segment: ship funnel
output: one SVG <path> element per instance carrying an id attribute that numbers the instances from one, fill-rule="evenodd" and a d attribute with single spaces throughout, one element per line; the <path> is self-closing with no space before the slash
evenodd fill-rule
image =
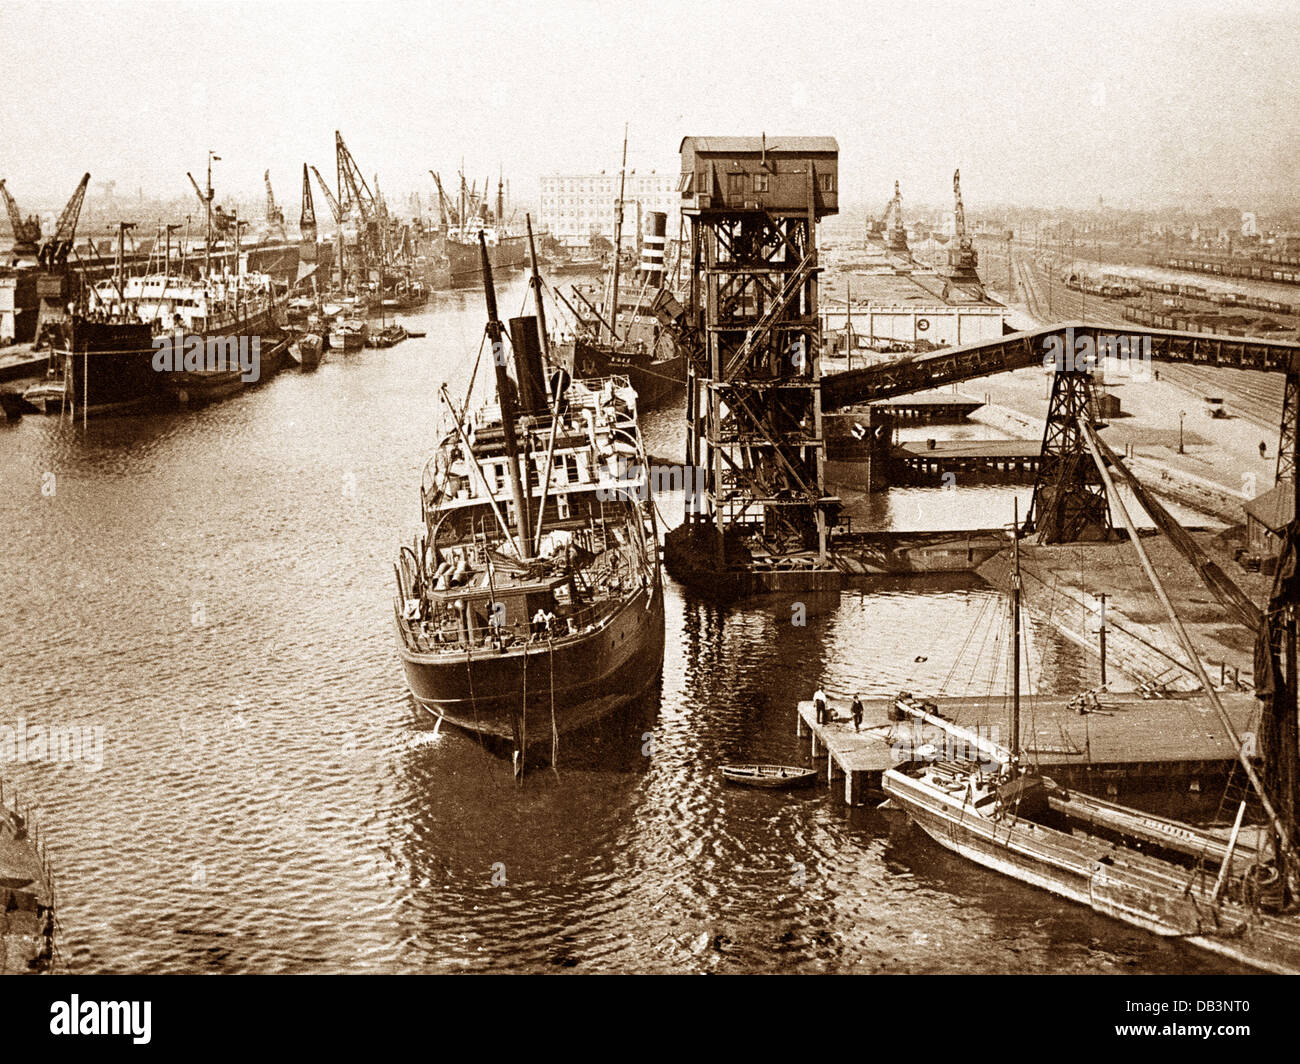
<path id="1" fill-rule="evenodd" d="M 535 416 L 545 413 L 548 408 L 546 378 L 544 374 L 537 320 L 535 316 L 510 318 L 509 324 L 512 344 L 515 355 L 520 397 L 521 412 L 526 415 Z"/>
<path id="2" fill-rule="evenodd" d="M 646 214 L 645 230 L 643 236 L 641 268 L 651 289 L 663 286 L 667 219 L 665 212 L 651 211 Z"/>

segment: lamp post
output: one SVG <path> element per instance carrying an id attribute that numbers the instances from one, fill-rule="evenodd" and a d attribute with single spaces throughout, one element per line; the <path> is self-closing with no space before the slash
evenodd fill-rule
<path id="1" fill-rule="evenodd" d="M 1107 595 L 1103 592 L 1099 597 L 1099 603 L 1100 623 L 1098 632 L 1099 636 L 1100 668 L 1100 679 L 1102 688 L 1107 685 L 1106 605 Z"/>
<path id="2" fill-rule="evenodd" d="M 1183 422 L 1187 412 L 1179 410 L 1179 443 L 1178 454 L 1185 454 L 1184 445 Z"/>

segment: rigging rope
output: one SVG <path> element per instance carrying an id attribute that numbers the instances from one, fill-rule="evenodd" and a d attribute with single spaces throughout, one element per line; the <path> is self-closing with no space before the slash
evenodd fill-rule
<path id="1" fill-rule="evenodd" d="M 482 751 L 486 752 L 486 748 L 473 687 L 472 672 L 472 642 L 467 642 L 467 655 L 466 660 L 469 694 L 475 722 L 475 735 Z M 482 762 L 486 770 L 491 771 L 488 761 L 485 758 Z"/>
<path id="2" fill-rule="evenodd" d="M 487 332 L 485 328 L 480 340 L 480 344 L 478 349 L 470 379 L 466 392 L 466 397 L 462 405 L 462 409 L 467 411 L 472 395 L 474 384 L 476 380 L 477 374 L 481 361 L 484 345 L 487 339 Z"/>
<path id="3" fill-rule="evenodd" d="M 937 690 L 941 693 L 946 693 L 948 686 L 970 643 L 973 639 L 977 628 L 981 626 L 981 622 L 991 600 L 985 597 L 973 624 L 967 627 L 965 638 L 957 652 L 944 679 Z M 910 682 L 910 676 L 906 682 Z"/>
<path id="4" fill-rule="evenodd" d="M 517 768 L 518 778 L 522 781 L 525 773 L 527 752 L 526 743 L 526 713 L 527 691 L 527 670 L 529 654 L 527 645 L 525 645 L 522 657 L 523 674 L 522 683 L 522 697 L 520 718 L 521 722 L 518 727 L 516 736 L 519 755 L 519 762 Z"/>
<path id="5" fill-rule="evenodd" d="M 553 641 L 549 644 L 550 659 L 549 663 L 550 669 L 550 706 L 552 729 L 552 749 L 551 764 L 557 778 L 559 777 L 558 768 L 558 733 L 555 714 L 554 669 L 554 663 L 553 656 L 554 652 Z"/>

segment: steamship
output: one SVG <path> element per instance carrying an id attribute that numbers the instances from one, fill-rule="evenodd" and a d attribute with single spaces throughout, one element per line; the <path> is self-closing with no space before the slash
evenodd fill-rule
<path id="1" fill-rule="evenodd" d="M 507 227 L 504 183 L 499 181 L 494 212 L 488 200 L 486 181 L 481 194 L 465 188 L 462 175 L 460 203 L 450 211 L 450 225 L 446 228 L 441 243 L 451 286 L 474 286 L 482 283 L 481 248 L 485 246 L 488 265 L 494 270 L 520 269 L 526 265 L 527 235 Z"/>
<path id="2" fill-rule="evenodd" d="M 198 404 L 222 398 L 278 371 L 286 356 L 287 342 L 276 324 L 272 277 L 264 274 L 219 275 L 196 281 L 156 274 L 100 281 L 87 290 L 87 306 L 64 319 L 51 354 L 48 382 L 35 389 L 44 408 L 63 408 L 79 416 L 118 412 L 156 404 Z M 197 336 L 203 343 L 203 352 L 158 367 L 156 339 Z M 240 344 L 247 352 L 256 341 L 258 356 L 254 375 L 238 362 Z M 221 340 L 222 359 L 208 356 L 209 340 Z"/>
<path id="3" fill-rule="evenodd" d="M 527 235 L 509 232 L 504 226 L 486 225 L 481 218 L 469 218 L 464 228 L 454 227 L 448 230 L 445 241 L 445 251 L 450 282 L 454 286 L 468 286 L 480 283 L 482 275 L 478 234 L 482 233 L 488 249 L 489 265 L 496 270 L 519 269 L 526 265 Z"/>
<path id="4" fill-rule="evenodd" d="M 641 264 L 630 288 L 619 283 L 617 267 L 613 268 L 609 288 L 617 288 L 616 316 L 596 314 L 589 299 L 583 300 L 594 313 L 579 321 L 577 333 L 558 347 L 560 363 L 575 377 L 596 377 L 614 374 L 627 375 L 644 409 L 682 394 L 686 377 L 686 358 L 678 340 L 684 310 L 665 284 L 666 277 L 664 260 L 666 217 L 662 212 L 650 212 L 643 244 Z"/>
<path id="5" fill-rule="evenodd" d="M 409 689 L 417 703 L 448 722 L 515 751 L 520 766 L 536 747 L 554 751 L 561 735 L 615 710 L 652 686 L 661 673 L 664 645 L 664 606 L 654 507 L 648 496 L 648 471 L 637 420 L 636 394 L 625 376 L 578 381 L 559 371 L 546 384 L 536 317 L 510 320 L 517 378 L 496 363 L 496 398 L 475 412 L 459 411 L 443 386 L 451 423 L 421 477 L 422 535 L 398 554 L 394 605 L 399 648 Z M 490 337 L 499 342 L 505 330 L 497 319 L 486 242 L 480 241 L 480 264 L 487 283 Z"/>

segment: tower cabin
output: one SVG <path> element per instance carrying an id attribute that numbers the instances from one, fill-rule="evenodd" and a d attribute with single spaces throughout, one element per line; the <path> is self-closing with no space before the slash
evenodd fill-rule
<path id="1" fill-rule="evenodd" d="M 684 137 L 680 149 L 682 168 L 679 185 L 683 214 L 694 215 L 752 210 L 763 210 L 777 216 L 807 213 L 811 202 L 817 219 L 838 212 L 838 144 L 833 137 L 770 137 Z"/>

